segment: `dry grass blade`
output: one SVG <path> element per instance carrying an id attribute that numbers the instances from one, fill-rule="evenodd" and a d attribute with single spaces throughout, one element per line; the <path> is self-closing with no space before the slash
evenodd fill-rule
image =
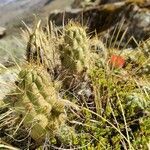
<path id="1" fill-rule="evenodd" d="M 0 149 L 15 150 L 20 150 L 20 149 L 7 145 L 3 144 L 0 144 Z M 1 143 L 1 142 L 0 141 L 0 143 Z"/>

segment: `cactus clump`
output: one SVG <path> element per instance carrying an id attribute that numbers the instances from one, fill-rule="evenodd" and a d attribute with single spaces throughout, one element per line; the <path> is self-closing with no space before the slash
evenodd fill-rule
<path id="1" fill-rule="evenodd" d="M 81 73 L 84 69 L 89 67 L 88 60 L 89 62 L 89 53 L 90 55 L 89 48 L 88 40 L 85 29 L 78 25 L 71 23 L 67 25 L 65 29 L 64 40 L 64 44 L 61 45 L 61 57 L 60 55 L 62 66 L 70 72 L 74 74 L 76 74 Z"/>
<path id="2" fill-rule="evenodd" d="M 28 29 L 28 36 L 29 38 L 27 40 L 26 57 L 27 61 L 32 63 L 33 61 L 36 64 L 42 64 L 46 69 L 53 70 L 56 64 L 56 60 L 58 60 L 57 52 L 55 50 L 56 46 L 55 44 L 57 37 L 56 39 L 55 33 L 52 34 L 50 30 L 52 30 L 54 30 L 49 28 L 49 30 L 44 31 L 42 27 L 41 26 L 41 22 L 39 21 L 35 27 L 35 28 L 32 32 L 31 29 Z"/>
<path id="3" fill-rule="evenodd" d="M 65 121 L 66 116 L 64 108 L 65 108 L 65 104 L 64 101 L 59 98 L 58 95 L 48 74 L 42 67 L 33 66 L 29 65 L 29 66 L 22 70 L 19 74 L 19 79 L 17 83 L 17 87 L 15 93 L 14 92 L 15 99 L 14 97 L 13 102 L 10 96 L 11 101 L 10 102 L 14 108 L 16 112 L 16 114 L 22 118 L 23 122 L 23 124 L 26 128 L 31 129 L 30 135 L 36 142 L 41 143 L 45 138 L 46 134 L 48 134 L 52 137 L 59 128 Z"/>

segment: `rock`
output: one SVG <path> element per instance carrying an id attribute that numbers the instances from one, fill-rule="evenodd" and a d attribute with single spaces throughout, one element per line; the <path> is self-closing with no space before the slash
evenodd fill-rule
<path id="1" fill-rule="evenodd" d="M 99 4 L 103 4 L 112 3 L 123 1 L 124 0 L 101 0 Z"/>
<path id="2" fill-rule="evenodd" d="M 58 10 L 54 12 L 51 12 L 49 17 L 49 21 L 54 21 L 57 26 L 61 26 L 63 25 L 63 21 L 62 21 L 64 18 L 64 23 L 67 24 L 69 20 L 74 20 L 84 24 L 85 25 L 87 25 L 90 31 L 94 31 L 95 30 L 99 32 L 100 32 L 104 30 L 109 28 L 114 24 L 116 24 L 116 22 L 120 21 L 120 17 L 122 17 L 121 13 L 123 9 L 122 7 L 124 7 L 124 3 L 119 4 L 109 5 L 102 6 L 83 9 L 81 8 L 77 9 L 73 9 L 67 10 L 64 12 Z M 64 16 L 65 13 L 65 18 Z"/>
<path id="3" fill-rule="evenodd" d="M 149 7 L 150 5 L 150 1 L 148 0 L 101 0 L 99 3 L 99 5 L 111 3 L 121 2 L 132 3 L 137 4 L 142 7 Z"/>
<path id="4" fill-rule="evenodd" d="M 74 1 L 71 6 L 73 7 L 71 8 L 83 8 L 89 6 L 95 6 L 100 3 L 100 0 L 74 0 Z"/>
<path id="5" fill-rule="evenodd" d="M 62 26 L 63 21 L 61 20 L 65 19 L 64 20 L 65 25 L 69 20 L 74 20 L 79 22 L 84 25 L 87 25 L 88 27 L 89 32 L 91 32 L 95 31 L 104 38 L 111 39 L 111 38 L 116 27 L 118 26 L 118 29 L 115 36 L 116 36 L 119 31 L 120 30 L 120 35 L 119 33 L 118 39 L 118 43 L 125 30 L 128 28 L 128 29 L 123 40 L 124 44 L 129 40 L 129 38 L 133 36 L 137 41 L 138 42 L 142 40 L 146 40 L 150 35 L 150 9 L 140 7 L 140 6 L 135 3 L 125 2 L 117 2 L 119 3 L 114 3 L 97 6 L 84 8 L 74 9 L 67 10 L 65 13 L 60 11 L 55 12 L 50 14 L 49 19 L 55 21 L 55 25 Z M 118 24 L 120 27 L 122 23 L 121 31 L 119 28 Z M 129 43 L 134 46 L 135 46 L 135 43 Z"/>
<path id="6" fill-rule="evenodd" d="M 0 27 L 0 38 L 2 38 L 6 33 L 6 29 L 2 27 Z"/>
<path id="7" fill-rule="evenodd" d="M 146 9 L 142 9 L 140 8 L 136 5 L 132 5 L 131 7 L 131 11 L 130 12 L 128 17 L 127 15 L 127 17 L 129 21 L 129 30 L 128 32 L 132 34 L 130 35 L 134 35 L 134 37 L 139 41 L 142 37 L 142 39 L 146 39 L 150 37 L 150 10 Z"/>
<path id="8" fill-rule="evenodd" d="M 0 60 L 1 58 L 0 63 L 6 67 L 11 67 L 15 65 L 15 62 L 11 59 L 9 55 L 4 55 L 6 56 L 0 57 Z"/>
<path id="9" fill-rule="evenodd" d="M 148 0 L 74 0 L 74 1 L 71 6 L 73 7 L 71 8 L 82 8 L 90 6 L 94 6 L 99 5 L 108 4 L 120 2 L 131 3 L 137 4 L 141 7 L 150 7 L 150 1 Z"/>
<path id="10" fill-rule="evenodd" d="M 25 50 L 26 46 L 24 41 L 20 38 L 22 37 L 17 37 L 9 36 L 9 35 L 5 37 L 0 40 L 0 64 L 4 65 L 5 67 L 9 67 L 13 66 L 17 63 L 22 63 L 24 59 L 25 54 Z"/>
<path id="11" fill-rule="evenodd" d="M 15 88 L 15 87 L 14 83 L 17 78 L 17 74 L 19 70 L 15 68 L 10 68 L 6 70 L 2 69 L 0 65 L 0 99 L 3 99 L 9 92 Z"/>

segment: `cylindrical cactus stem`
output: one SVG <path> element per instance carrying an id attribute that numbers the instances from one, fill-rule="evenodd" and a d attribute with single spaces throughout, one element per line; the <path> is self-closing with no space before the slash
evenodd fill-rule
<path id="1" fill-rule="evenodd" d="M 49 122 L 48 127 L 49 129 L 54 131 L 54 133 L 58 131 L 61 125 L 64 125 L 66 118 L 67 117 L 65 113 L 53 112 L 52 112 L 51 116 L 49 118 Z"/>
<path id="2" fill-rule="evenodd" d="M 16 108 L 18 113 L 23 114 L 25 115 L 27 111 L 31 113 L 35 116 L 37 114 L 33 104 L 30 100 L 26 94 L 25 92 L 24 94 L 18 95 L 17 98 L 16 102 L 14 104 L 15 109 Z"/>
<path id="3" fill-rule="evenodd" d="M 66 26 L 64 36 L 64 44 L 61 45 L 60 49 L 61 55 L 60 55 L 62 66 L 70 72 L 76 74 L 81 73 L 84 69 L 89 67 L 88 60 L 89 62 L 89 52 L 90 54 L 89 47 L 88 38 L 86 34 L 85 28 L 84 28 L 79 25 L 71 23 L 70 23 Z"/>
<path id="4" fill-rule="evenodd" d="M 48 119 L 45 115 L 41 114 L 39 114 L 35 116 L 34 117 L 28 126 L 32 127 L 31 128 L 31 135 L 34 140 L 37 141 L 41 142 L 42 141 L 45 139 L 45 134 L 46 136 L 47 130 L 46 131 L 48 123 Z M 27 123 L 30 121 L 26 121 Z"/>
<path id="5" fill-rule="evenodd" d="M 49 104 L 53 106 L 53 105 L 56 101 L 57 96 L 55 88 L 53 87 L 51 81 L 46 81 L 46 78 L 45 80 L 42 78 L 45 78 L 38 75 L 35 81 L 34 81 L 40 93 L 43 97 Z M 52 88 L 47 88 L 47 87 L 51 87 Z"/>
<path id="6" fill-rule="evenodd" d="M 50 32 L 47 30 L 42 30 L 46 28 L 45 27 L 43 28 L 42 29 L 41 22 L 40 20 L 35 26 L 34 30 L 32 31 L 33 30 L 28 31 L 29 37 L 28 41 L 27 42 L 26 54 L 26 58 L 29 63 L 42 64 L 45 68 L 49 70 L 50 73 L 54 73 L 54 69 L 56 66 L 58 61 L 56 63 L 56 59 L 58 60 L 58 56 L 59 57 L 56 51 L 56 46 L 55 41 L 57 40 L 57 36 L 52 36 Z"/>
<path id="7" fill-rule="evenodd" d="M 27 71 L 23 71 L 27 73 L 24 73 L 25 76 L 22 76 L 24 75 L 21 76 L 25 78 L 21 78 L 22 80 L 18 85 L 20 89 L 24 90 L 24 91 L 27 95 L 29 98 L 31 102 L 32 103 L 38 106 L 37 107 L 36 109 L 40 110 L 39 111 L 43 111 L 49 113 L 51 110 L 51 105 L 47 102 L 45 101 L 43 96 L 40 94 L 40 90 L 38 89 L 36 83 L 35 85 L 34 81 L 36 77 L 37 79 L 35 71 L 32 70 L 34 69 L 31 69 Z M 23 73 L 22 71 L 21 74 L 23 74 Z M 22 84 L 23 82 L 24 84 L 24 85 Z M 39 108 L 40 105 L 40 109 Z"/>
<path id="8" fill-rule="evenodd" d="M 34 62 L 40 64 L 38 63 L 42 63 L 44 64 L 43 60 L 44 61 L 45 60 L 44 57 L 44 52 L 41 46 L 41 43 L 40 38 L 41 38 L 39 33 L 40 29 L 40 27 L 41 21 L 39 21 L 36 25 L 34 31 L 31 32 L 30 30 L 29 35 L 29 40 L 27 44 L 26 55 L 28 63 L 29 62 Z"/>
<path id="9" fill-rule="evenodd" d="M 65 106 L 63 101 L 59 100 L 57 100 L 53 105 L 53 111 L 55 112 L 64 113 Z"/>
<path id="10" fill-rule="evenodd" d="M 16 95 L 14 94 L 15 99 L 12 104 L 13 107 L 15 107 L 16 115 L 21 116 L 22 122 L 25 127 L 30 130 L 30 136 L 38 143 L 39 143 L 44 140 L 47 133 L 52 136 L 56 133 L 55 132 L 65 120 L 65 118 L 60 117 L 65 114 L 65 103 L 63 103 L 58 96 L 57 92 L 53 86 L 51 79 L 49 79 L 50 77 L 47 72 L 43 67 L 30 64 L 30 65 L 25 67 L 19 74 L 19 80 L 16 82 L 18 87 L 16 89 Z"/>
<path id="11" fill-rule="evenodd" d="M 19 74 L 20 81 L 21 79 L 22 81 L 23 82 L 19 82 L 17 86 L 18 86 L 19 89 L 20 87 L 20 91 L 22 88 L 22 90 L 27 88 L 31 85 L 33 81 L 32 80 L 32 73 L 25 69 L 26 70 L 22 70 Z"/>
<path id="12" fill-rule="evenodd" d="M 33 83 L 29 88 L 27 91 L 27 94 L 31 101 L 31 102 L 37 106 L 37 109 L 48 113 L 51 111 L 51 106 L 47 101 L 46 102 L 44 98 L 40 93 L 35 83 Z"/>

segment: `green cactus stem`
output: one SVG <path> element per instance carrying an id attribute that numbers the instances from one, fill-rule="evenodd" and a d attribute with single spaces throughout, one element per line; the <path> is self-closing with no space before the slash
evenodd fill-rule
<path id="1" fill-rule="evenodd" d="M 65 106 L 66 104 L 63 99 L 62 101 L 59 97 L 57 92 L 53 86 L 53 84 L 50 78 L 48 73 L 43 68 L 43 67 L 36 66 L 35 64 L 31 64 L 27 66 L 19 73 L 19 78 L 17 82 L 17 87 L 14 96 L 15 96 L 15 100 L 10 100 L 11 104 L 15 109 L 16 113 L 20 116 L 22 116 L 23 124 L 26 128 L 30 129 L 30 134 L 31 136 L 36 142 L 41 143 L 45 138 L 46 134 L 49 134 L 50 136 L 54 136 L 56 131 L 57 131 L 62 124 L 64 124 L 66 117 L 65 110 Z"/>
<path id="2" fill-rule="evenodd" d="M 90 53 L 89 49 L 89 45 L 88 40 L 85 29 L 78 25 L 76 24 L 70 23 L 66 26 L 65 31 L 64 38 L 64 42 L 61 46 L 61 50 L 60 48 L 61 54 L 60 56 L 61 60 L 62 66 L 70 72 L 76 74 L 81 73 L 84 69 L 89 67 L 88 60 L 89 62 L 89 53 Z"/>

